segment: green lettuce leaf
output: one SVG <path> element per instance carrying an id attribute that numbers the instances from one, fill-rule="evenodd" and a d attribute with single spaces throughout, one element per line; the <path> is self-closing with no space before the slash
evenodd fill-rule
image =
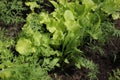
<path id="1" fill-rule="evenodd" d="M 20 53 L 18 54 L 25 55 L 30 55 L 28 54 L 32 53 L 36 51 L 34 47 L 32 47 L 32 43 L 29 39 L 21 38 L 20 38 L 17 43 L 16 46 L 16 50 Z"/>

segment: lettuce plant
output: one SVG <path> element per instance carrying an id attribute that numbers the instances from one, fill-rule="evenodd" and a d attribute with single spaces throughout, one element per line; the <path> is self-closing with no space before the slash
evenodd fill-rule
<path id="1" fill-rule="evenodd" d="M 37 55 L 37 61 L 40 65 L 43 68 L 49 71 L 50 70 L 57 66 L 59 67 L 64 65 L 65 62 L 69 65 L 76 66 L 79 68 L 84 67 L 90 70 L 91 71 L 88 75 L 90 78 L 92 80 L 97 78 L 96 73 L 97 75 L 97 66 L 91 61 L 85 58 L 84 54 L 85 53 L 78 48 L 82 47 L 85 43 L 89 43 L 90 42 L 85 42 L 84 39 L 87 38 L 90 40 L 96 40 L 101 42 L 105 42 L 106 41 L 105 37 L 109 34 L 102 29 L 107 29 L 108 25 L 102 25 L 105 23 L 110 23 L 111 26 L 111 24 L 107 19 L 108 16 L 113 15 L 113 11 L 112 13 L 106 8 L 104 4 L 109 4 L 109 0 L 101 2 L 103 1 L 99 0 L 97 1 L 91 0 L 77 0 L 69 2 L 66 0 L 58 0 L 57 2 L 53 1 L 49 1 L 54 5 L 55 8 L 54 11 L 49 14 L 49 13 L 44 11 L 39 13 L 38 14 L 34 12 L 34 8 L 38 7 L 37 3 L 31 2 L 26 2 L 26 5 L 30 6 L 30 8 L 32 12 L 27 16 L 26 20 L 26 24 L 23 26 L 21 34 L 17 42 L 16 46 L 16 50 L 20 55 L 24 56 L 28 56 Z M 114 13 L 115 12 L 116 12 L 120 9 L 118 9 L 114 6 L 111 7 L 115 7 Z M 112 4 L 112 0 L 110 3 Z M 115 17 L 112 18 L 116 19 Z M 110 33 L 112 32 L 111 30 Z M 105 33 L 106 35 L 103 34 Z"/>
<path id="2" fill-rule="evenodd" d="M 14 42 L 15 43 L 14 39 L 6 35 L 8 34 L 6 30 L 5 29 L 1 29 L 0 27 L 0 80 L 17 80 L 15 79 L 20 80 L 51 80 L 51 79 L 48 74 L 47 71 L 36 63 L 37 61 L 37 55 L 27 56 L 28 57 L 24 56 L 18 56 L 17 53 L 11 50 L 13 48 L 10 48 L 15 46 Z M 18 41 L 18 43 L 23 45 L 25 43 L 21 43 L 21 40 L 26 43 L 28 44 L 28 45 L 25 46 L 28 47 L 29 47 L 30 42 L 25 39 L 21 39 L 19 43 Z M 21 48 L 17 50 L 25 51 L 24 50 L 24 46 L 21 50 Z M 17 45 L 20 46 L 22 45 Z"/>

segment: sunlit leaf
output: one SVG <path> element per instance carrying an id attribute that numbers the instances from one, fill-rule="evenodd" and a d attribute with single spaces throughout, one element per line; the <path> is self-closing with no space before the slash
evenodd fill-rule
<path id="1" fill-rule="evenodd" d="M 22 55 L 27 55 L 35 51 L 32 47 L 32 43 L 29 39 L 21 38 L 20 38 L 17 43 L 16 46 L 16 50 Z M 33 51 L 32 52 L 32 50 L 33 50 Z"/>

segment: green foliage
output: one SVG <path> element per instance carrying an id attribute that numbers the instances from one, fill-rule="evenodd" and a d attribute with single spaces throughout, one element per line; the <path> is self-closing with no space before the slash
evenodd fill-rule
<path id="1" fill-rule="evenodd" d="M 10 24 L 24 22 L 24 20 L 22 16 L 23 16 L 23 15 L 22 11 L 25 10 L 25 9 L 22 4 L 22 0 L 10 0 L 12 1 L 6 0 L 1 0 L 0 3 L 0 20 L 4 21 L 6 25 L 7 24 Z"/>
<path id="2" fill-rule="evenodd" d="M 114 29 L 114 31 L 113 36 L 120 37 L 120 30 L 116 29 Z"/>
<path id="3" fill-rule="evenodd" d="M 39 59 L 40 61 L 41 66 L 47 69 L 48 70 L 50 70 L 54 68 L 54 66 L 62 66 L 64 62 L 67 63 L 69 63 L 75 65 L 80 68 L 82 66 L 88 68 L 93 74 L 91 75 L 93 79 L 96 78 L 97 70 L 96 65 L 92 62 L 83 57 L 83 52 L 77 48 L 80 46 L 82 46 L 82 43 L 84 43 L 83 38 L 84 38 L 88 35 L 94 38 L 94 39 L 98 39 L 102 34 L 100 27 L 99 29 L 100 21 L 100 17 L 95 13 L 96 14 L 83 10 L 82 8 L 86 9 L 88 10 L 90 5 L 94 10 L 94 8 L 95 6 L 88 3 L 86 5 L 85 3 L 86 7 L 83 5 L 79 5 L 79 2 L 64 3 L 61 1 L 59 1 L 59 4 L 53 1 L 50 2 L 55 6 L 55 11 L 50 14 L 49 14 L 46 12 L 42 12 L 38 14 L 35 13 L 33 8 L 29 8 L 32 10 L 32 13 L 27 16 L 26 22 L 27 22 L 22 29 L 22 32 L 20 37 L 18 41 L 16 46 L 16 50 L 22 55 L 29 55 L 31 54 L 36 55 L 34 54 L 41 56 L 39 57 L 43 57 L 43 59 Z M 78 10 L 81 10 L 81 9 L 84 11 L 80 15 Z M 82 16 L 86 15 L 87 13 L 87 15 L 85 18 Z M 86 24 L 81 23 L 84 21 Z M 94 26 L 94 28 L 93 29 L 90 27 Z M 79 7 L 80 7 L 80 9 L 75 9 Z M 29 2 L 29 4 L 33 3 L 31 2 Z M 21 45 L 23 43 L 26 45 Z M 38 7 L 36 6 L 34 5 L 34 7 Z M 28 2 L 26 3 L 27 5 L 28 3 Z M 33 6 L 32 5 L 28 5 L 31 6 Z M 91 68 L 95 67 L 94 68 L 94 69 Z M 76 5 L 78 6 L 73 6 Z"/>
<path id="4" fill-rule="evenodd" d="M 16 80 L 14 79 L 21 80 L 53 80 L 48 76 L 47 72 L 38 65 L 34 64 L 30 64 L 26 63 L 22 64 L 14 64 L 10 62 L 5 62 L 7 63 L 0 64 L 0 68 L 2 68 L 2 70 L 0 72 L 0 78 L 3 80 Z"/>
<path id="5" fill-rule="evenodd" d="M 98 74 L 98 66 L 97 65 L 92 62 L 94 61 L 91 61 L 82 57 L 78 57 L 77 59 L 77 56 L 72 59 L 76 60 L 77 64 L 76 62 L 76 66 L 79 68 L 81 67 L 79 66 L 84 67 L 90 70 L 91 71 L 89 71 L 87 76 L 88 76 L 90 80 L 94 80 L 95 79 L 96 80 L 97 79 L 97 75 L 95 74 Z M 80 58 L 80 59 L 79 60 L 79 58 Z"/>
<path id="6" fill-rule="evenodd" d="M 19 51 L 20 54 L 26 55 L 30 53 L 30 52 L 34 52 L 34 47 L 33 49 L 32 47 L 31 43 L 32 45 L 31 41 L 27 40 L 29 39 L 26 39 L 22 38 L 24 39 L 21 38 L 18 42 L 16 46 L 17 47 L 16 50 Z M 33 51 L 31 51 L 32 49 Z M 24 45 L 23 46 L 23 44 L 24 44 Z"/>
<path id="7" fill-rule="evenodd" d="M 26 5 L 29 6 L 31 7 L 29 8 L 33 11 L 31 12 L 34 12 L 34 8 L 36 7 L 40 7 L 39 6 L 36 2 L 26 2 Z"/>
<path id="8" fill-rule="evenodd" d="M 113 70 L 113 74 L 110 74 L 109 80 L 120 80 L 120 69 L 118 68 L 119 69 Z"/>
<path id="9" fill-rule="evenodd" d="M 27 56 L 16 56 L 16 53 L 11 52 L 11 47 L 14 47 L 14 41 L 11 37 L 11 40 L 8 35 L 7 37 L 7 31 L 5 29 L 1 29 L 0 27 L 0 36 L 1 34 L 0 39 L 0 80 L 17 80 L 15 79 L 20 80 L 51 80 L 51 79 L 48 75 L 45 69 L 41 67 L 36 63 L 38 59 L 38 56 L 37 55 L 29 56 L 25 57 Z M 22 45 L 25 43 L 21 43 Z M 26 41 L 25 39 L 22 40 Z"/>
<path id="10" fill-rule="evenodd" d="M 1 34 L 0 39 L 0 58 L 1 62 L 0 67 L 0 78 L 4 80 L 12 80 L 16 79 L 23 80 L 50 80 L 49 75 L 48 77 L 47 71 L 53 70 L 55 66 L 59 67 L 63 67 L 64 63 L 68 64 L 70 66 L 75 66 L 79 68 L 84 67 L 88 69 L 89 69 L 88 75 L 91 80 L 97 79 L 98 68 L 97 65 L 85 57 L 84 53 L 80 48 L 84 46 L 87 42 L 87 44 L 91 44 L 90 41 L 87 41 L 85 39 L 91 40 L 95 40 L 103 44 L 108 40 L 111 35 L 120 37 L 120 31 L 114 28 L 114 26 L 108 19 L 109 16 L 112 16 L 113 19 L 118 19 L 119 17 L 119 11 L 120 9 L 119 0 L 86 0 L 71 0 L 69 3 L 68 0 L 57 0 L 57 2 L 51 0 L 50 2 L 52 3 L 55 8 L 53 12 L 49 13 L 47 11 L 43 11 L 39 13 L 35 13 L 35 9 L 40 7 L 37 0 L 30 0 L 26 0 L 29 1 L 24 3 L 28 6 L 29 6 L 32 12 L 31 13 L 27 15 L 26 22 L 22 29 L 22 31 L 19 36 L 15 46 L 13 39 L 8 39 L 4 37 L 5 32 L 1 30 L 0 33 Z M 6 0 L 0 2 L 3 5 L 0 5 L 1 10 L 0 15 L 2 20 L 9 24 L 10 23 L 15 23 L 19 22 L 20 19 L 21 20 L 22 12 L 24 9 L 22 6 L 22 1 L 12 0 L 14 2 L 10 2 Z M 15 48 L 17 52 L 11 52 L 10 48 L 11 46 L 15 47 Z M 97 49 L 102 52 L 100 48 L 96 46 L 95 49 Z M 113 9 L 112 11 L 110 10 Z"/>
<path id="11" fill-rule="evenodd" d="M 119 19 L 120 17 L 120 12 L 119 14 L 120 8 L 120 1 L 118 0 L 105 0 L 103 4 L 102 3 L 102 8 L 101 9 L 109 15 L 110 13 L 112 15 L 113 19 Z"/>
<path id="12" fill-rule="evenodd" d="M 4 29 L 0 28 L 0 36 L 1 34 L 0 39 L 0 63 L 2 63 L 8 60 L 11 60 L 13 56 L 11 51 L 10 50 L 10 46 L 11 48 L 14 44 L 14 40 L 12 38 L 10 39 L 7 35 L 7 31 Z"/>
<path id="13" fill-rule="evenodd" d="M 36 14 L 33 10 L 39 6 L 36 2 L 26 2 L 26 5 L 30 6 L 30 8 L 32 12 L 27 16 L 26 23 L 22 29 L 22 31 L 19 39 L 16 45 L 16 49 L 22 57 L 23 56 L 36 55 L 40 57 L 42 57 L 42 59 L 37 58 L 40 61 L 38 61 L 41 66 L 47 70 L 51 70 L 52 69 L 56 66 L 62 66 L 64 62 L 68 64 L 71 64 L 76 66 L 79 68 L 84 67 L 90 70 L 90 73 L 87 75 L 92 79 L 97 79 L 96 75 L 98 72 L 97 66 L 91 61 L 85 58 L 83 52 L 78 48 L 81 47 L 86 43 L 90 43 L 89 42 L 85 42 L 84 39 L 87 38 L 91 40 L 96 40 L 102 43 L 106 42 L 109 37 L 111 34 L 116 35 L 116 31 L 117 32 L 111 22 L 107 20 L 107 17 L 119 11 L 119 7 L 117 10 L 115 5 L 110 5 L 111 2 L 112 4 L 112 1 L 105 1 L 97 0 L 99 1 L 85 0 L 80 0 L 82 1 L 77 0 L 69 2 L 66 0 L 58 0 L 57 2 L 53 1 L 49 1 L 54 5 L 55 9 L 52 13 L 48 14 L 48 12 L 43 12 Z M 115 9 L 111 12 L 105 5 L 105 4 L 109 4 L 109 8 L 110 7 Z M 113 17 L 113 19 L 118 19 L 118 16 L 117 18 Z M 21 45 L 24 43 L 26 45 Z"/>

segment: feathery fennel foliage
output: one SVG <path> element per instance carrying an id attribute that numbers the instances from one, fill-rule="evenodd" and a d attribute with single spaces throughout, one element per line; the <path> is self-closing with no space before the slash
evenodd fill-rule
<path id="1" fill-rule="evenodd" d="M 22 0 L 10 0 L 12 1 L 6 0 L 1 0 L 0 3 L 0 20 L 4 21 L 5 24 L 12 24 L 17 23 L 24 22 L 23 15 L 22 11 L 23 11 L 26 9 L 23 7 Z"/>
<path id="2" fill-rule="evenodd" d="M 115 70 L 113 70 L 113 74 L 110 74 L 109 80 L 119 80 L 120 78 L 120 69 L 119 68 Z"/>

